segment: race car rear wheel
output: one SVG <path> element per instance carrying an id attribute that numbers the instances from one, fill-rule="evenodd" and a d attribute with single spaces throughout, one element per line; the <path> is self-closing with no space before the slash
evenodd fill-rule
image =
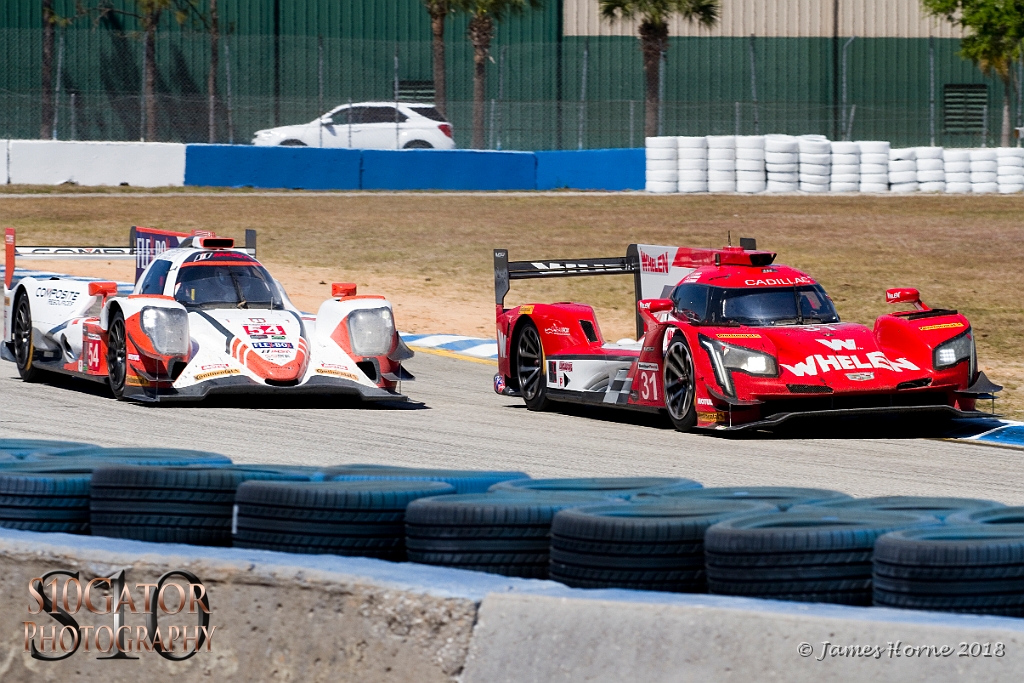
<path id="1" fill-rule="evenodd" d="M 538 330 L 532 322 L 528 320 L 520 327 L 515 344 L 516 354 L 516 376 L 519 384 L 519 388 L 527 408 L 534 411 L 541 411 L 547 409 L 551 403 L 546 396 L 546 378 L 543 349 Z"/>
<path id="2" fill-rule="evenodd" d="M 693 359 L 688 346 L 682 336 L 677 336 L 669 345 L 664 358 L 664 393 L 666 410 L 675 428 L 680 431 L 689 431 L 695 426 L 697 418 L 695 400 L 695 385 Z"/>
<path id="3" fill-rule="evenodd" d="M 109 385 L 114 396 L 118 399 L 123 399 L 127 372 L 126 336 L 124 316 L 119 309 L 115 309 L 111 316 L 108 328 L 107 363 Z"/>
<path id="4" fill-rule="evenodd" d="M 40 371 L 34 367 L 34 359 L 35 351 L 32 330 L 31 306 L 27 295 L 22 292 L 18 296 L 15 308 L 13 326 L 13 348 L 19 374 L 23 381 L 30 382 L 38 381 L 40 377 Z"/>

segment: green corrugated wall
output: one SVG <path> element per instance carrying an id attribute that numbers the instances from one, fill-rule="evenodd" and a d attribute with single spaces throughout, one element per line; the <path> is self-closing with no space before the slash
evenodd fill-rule
<path id="1" fill-rule="evenodd" d="M 431 79 L 429 20 L 419 0 L 257 0 L 220 0 L 222 57 L 219 75 L 218 140 L 227 137 L 225 44 L 229 50 L 234 141 L 247 141 L 258 127 L 312 120 L 319 112 L 318 62 L 322 48 L 324 67 L 324 109 L 351 100 L 392 99 L 396 52 L 401 80 Z M 561 7 L 552 0 L 542 9 L 506 19 L 499 27 L 488 72 L 488 142 L 506 148 L 596 147 L 642 145 L 643 81 L 637 39 L 617 37 L 566 37 L 559 42 Z M 749 38 L 673 38 L 668 52 L 663 117 L 665 134 L 753 133 L 757 132 L 820 133 L 838 138 L 839 103 L 832 38 L 758 38 L 754 40 L 757 106 L 752 101 Z M 76 93 L 75 136 L 85 139 L 131 139 L 139 137 L 142 52 L 137 20 L 118 14 L 106 18 L 78 17 L 65 30 L 65 61 L 59 130 L 64 139 L 71 133 L 70 92 Z M 852 137 L 892 140 L 895 145 L 929 142 L 929 43 L 928 39 L 857 38 L 849 49 L 847 102 L 856 106 Z M 161 139 L 204 142 L 207 136 L 205 95 L 210 41 L 197 21 L 178 24 L 171 13 L 164 14 L 158 40 Z M 38 134 L 41 49 L 39 1 L 7 0 L 0 9 L 0 137 L 31 137 Z M 943 83 L 990 83 L 990 130 L 998 132 L 1002 93 L 1000 84 L 957 56 L 958 40 L 934 40 L 937 144 L 978 145 L 981 138 L 945 137 L 941 127 Z M 466 17 L 454 16 L 447 24 L 449 109 L 460 145 L 468 144 L 472 91 L 472 50 L 465 37 Z M 58 13 L 70 16 L 76 11 L 73 0 L 56 0 Z M 131 0 L 117 0 L 115 7 L 131 8 Z M 587 73 L 586 98 L 582 101 L 584 69 Z"/>

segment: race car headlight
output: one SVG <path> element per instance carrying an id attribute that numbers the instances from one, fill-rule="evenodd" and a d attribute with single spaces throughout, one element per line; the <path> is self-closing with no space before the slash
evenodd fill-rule
<path id="1" fill-rule="evenodd" d="M 767 353 L 744 347 L 728 344 L 705 337 L 701 337 L 701 343 L 709 354 L 719 384 L 727 394 L 733 394 L 731 372 L 738 371 L 753 375 L 766 376 L 778 376 L 778 369 L 776 359 Z"/>
<path id="2" fill-rule="evenodd" d="M 939 345 L 933 351 L 933 365 L 936 370 L 944 369 L 954 366 L 963 361 L 973 359 L 975 353 L 973 336 L 970 329 L 964 332 L 950 340 Z"/>
<path id="3" fill-rule="evenodd" d="M 366 357 L 384 355 L 390 350 L 393 339 L 395 328 L 392 314 L 389 308 L 368 309 L 357 310 L 350 313 L 347 320 L 350 340 L 353 352 L 357 355 Z"/>
<path id="4" fill-rule="evenodd" d="M 173 356 L 182 356 L 188 354 L 190 341 L 187 312 L 182 309 L 170 308 L 146 307 L 141 310 L 141 325 L 144 332 L 152 343 L 155 350 L 162 355 Z"/>

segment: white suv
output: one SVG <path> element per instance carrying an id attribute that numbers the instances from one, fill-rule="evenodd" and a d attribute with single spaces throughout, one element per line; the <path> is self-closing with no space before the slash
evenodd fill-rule
<path id="1" fill-rule="evenodd" d="M 301 146 L 331 148 L 389 149 L 455 149 L 455 143 L 452 136 L 452 127 L 434 107 L 427 104 L 385 102 L 362 102 L 338 107 L 310 123 L 272 128 L 256 132 L 252 142 L 256 146 Z"/>

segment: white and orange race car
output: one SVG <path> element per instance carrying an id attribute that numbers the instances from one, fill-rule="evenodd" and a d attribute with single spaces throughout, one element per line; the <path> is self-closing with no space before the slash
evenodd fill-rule
<path id="1" fill-rule="evenodd" d="M 336 283 L 315 316 L 302 313 L 291 303 L 284 289 L 255 258 L 255 234 L 246 249 L 235 248 L 233 239 L 202 233 L 192 235 L 133 227 L 130 249 L 87 248 L 16 247 L 14 229 L 6 229 L 3 359 L 15 362 L 24 381 L 38 381 L 49 371 L 106 383 L 117 398 L 149 402 L 200 400 L 212 394 L 345 394 L 368 400 L 404 400 L 399 383 L 413 379 L 401 364 L 414 355 L 397 334 L 391 304 L 382 296 L 357 295 L 355 284 Z M 121 296 L 115 282 L 87 281 L 79 278 L 26 276 L 15 281 L 15 260 L 19 254 L 48 258 L 77 257 L 100 253 L 104 259 L 122 255 L 136 258 L 136 282 L 132 294 Z"/>

